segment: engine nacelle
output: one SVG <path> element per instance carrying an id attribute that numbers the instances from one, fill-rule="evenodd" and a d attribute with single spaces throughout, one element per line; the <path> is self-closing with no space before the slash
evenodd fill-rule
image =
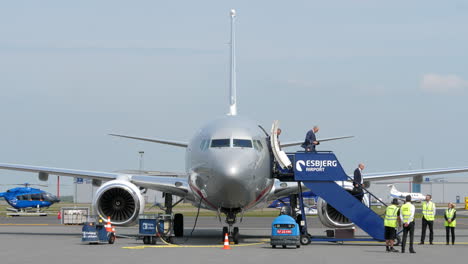
<path id="1" fill-rule="evenodd" d="M 139 214 L 143 214 L 144 206 L 145 204 L 144 199 L 140 192 L 139 188 L 135 185 L 125 180 L 112 180 L 102 185 L 97 191 L 93 203 L 95 207 L 96 214 L 105 220 L 110 216 L 112 224 L 119 225 L 130 225 L 138 219 Z"/>
<path id="2" fill-rule="evenodd" d="M 338 211 L 333 207 L 329 205 L 326 201 L 319 197 L 317 203 L 317 209 L 319 218 L 323 225 L 332 228 L 348 228 L 354 225 L 350 220 Z M 351 182 L 335 182 L 340 185 L 350 193 L 352 192 L 353 186 Z M 369 206 L 369 200 L 367 195 L 364 195 L 362 202 L 367 206 Z"/>

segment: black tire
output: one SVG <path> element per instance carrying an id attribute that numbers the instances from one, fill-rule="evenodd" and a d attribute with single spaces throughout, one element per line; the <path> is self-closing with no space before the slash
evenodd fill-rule
<path id="1" fill-rule="evenodd" d="M 144 236 L 143 239 L 143 243 L 145 244 L 149 244 L 150 237 L 148 236 Z"/>
<path id="2" fill-rule="evenodd" d="M 282 248 L 286 248 L 287 246 L 286 245 L 282 245 Z"/>
<path id="3" fill-rule="evenodd" d="M 220 241 L 224 242 L 225 235 L 228 234 L 229 237 L 228 231 L 228 227 L 223 227 L 222 232 L 222 240 Z"/>
<path id="4" fill-rule="evenodd" d="M 184 223 L 183 214 L 175 214 L 174 217 L 174 235 L 177 237 L 183 237 L 184 235 Z"/>
<path id="5" fill-rule="evenodd" d="M 108 243 L 110 244 L 114 244 L 115 240 L 115 238 L 116 238 L 114 234 L 112 233 L 109 237 Z"/>
<path id="6" fill-rule="evenodd" d="M 300 225 L 302 220 L 303 220 L 303 218 L 301 214 L 298 214 L 296 217 L 296 223 L 298 224 L 299 228 L 302 226 Z"/>
<path id="7" fill-rule="evenodd" d="M 238 227 L 234 227 L 232 236 L 234 244 L 239 244 L 239 229 Z"/>
<path id="8" fill-rule="evenodd" d="M 157 240 L 156 236 L 152 236 L 151 238 L 150 236 L 150 242 L 152 245 L 156 245 Z"/>
<path id="9" fill-rule="evenodd" d="M 296 248 L 300 248 L 301 246 L 300 245 L 296 245 Z"/>
<path id="10" fill-rule="evenodd" d="M 401 240 L 400 236 L 397 235 L 395 239 L 394 240 L 394 246 L 399 246 L 401 242 Z"/>
<path id="11" fill-rule="evenodd" d="M 272 248 L 276 248 L 276 245 L 272 245 Z"/>
<path id="12" fill-rule="evenodd" d="M 311 243 L 311 240 L 309 236 L 307 235 L 301 235 L 300 238 L 300 243 L 303 245 L 307 245 Z"/>
<path id="13" fill-rule="evenodd" d="M 171 237 L 166 237 L 166 239 L 165 239 L 167 243 L 172 244 L 174 244 L 174 237 L 170 236 Z"/>

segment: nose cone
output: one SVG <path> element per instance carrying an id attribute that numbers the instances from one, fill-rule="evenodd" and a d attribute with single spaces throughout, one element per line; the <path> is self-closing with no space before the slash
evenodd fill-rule
<path id="1" fill-rule="evenodd" d="M 234 208 L 246 206 L 250 201 L 252 191 L 249 189 L 255 188 L 252 184 L 253 169 L 251 163 L 253 159 L 249 159 L 248 155 L 242 156 L 224 155 L 216 157 L 216 162 L 213 163 L 212 172 L 212 178 L 215 180 L 209 185 L 211 186 L 210 191 L 211 197 L 217 200 L 216 202 L 219 206 L 229 208 Z M 238 157 L 234 159 L 233 157 Z"/>
<path id="2" fill-rule="evenodd" d="M 51 202 L 56 203 L 60 202 L 60 199 L 56 196 L 52 196 L 51 198 Z"/>

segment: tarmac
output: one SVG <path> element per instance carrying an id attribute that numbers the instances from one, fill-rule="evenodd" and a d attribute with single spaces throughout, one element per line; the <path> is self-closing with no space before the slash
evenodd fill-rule
<path id="1" fill-rule="evenodd" d="M 144 245 L 142 241 L 134 239 L 138 231 L 137 226 L 129 227 L 117 227 L 116 231 L 119 236 L 114 245 L 107 244 L 93 245 L 81 243 L 81 225 L 62 225 L 56 216 L 40 217 L 0 217 L 0 263 L 126 263 L 165 262 L 190 263 L 279 263 L 292 262 L 335 263 L 390 263 L 399 262 L 424 263 L 466 262 L 468 255 L 468 218 L 463 217 L 463 212 L 457 220 L 456 245 L 445 246 L 445 230 L 443 226 L 443 219 L 436 219 L 434 245 L 417 245 L 420 237 L 420 218 L 416 222 L 415 245 L 416 254 L 386 253 L 384 245 L 379 242 L 354 242 L 334 243 L 327 242 L 315 243 L 300 248 L 272 249 L 269 243 L 270 227 L 273 217 L 247 217 L 239 224 L 240 232 L 240 245 L 231 245 L 232 250 L 222 250 L 221 228 L 223 224 L 213 217 L 199 217 L 195 231 L 191 234 L 194 221 L 193 217 L 185 217 L 185 238 L 177 238 L 174 245 L 168 245 L 158 240 L 156 245 Z M 316 217 L 309 219 L 309 232 L 313 235 L 324 235 L 326 228 L 321 225 Z M 365 233 L 357 229 L 356 236 L 365 236 Z"/>

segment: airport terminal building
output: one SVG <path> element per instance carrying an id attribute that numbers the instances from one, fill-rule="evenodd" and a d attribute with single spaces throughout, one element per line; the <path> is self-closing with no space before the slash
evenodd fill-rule
<path id="1" fill-rule="evenodd" d="M 464 203 L 465 197 L 468 197 L 468 175 L 464 176 L 428 177 L 423 179 L 423 182 L 418 186 L 410 181 L 413 179 L 403 179 L 396 181 L 389 181 L 373 182 L 370 187 L 369 190 L 385 202 L 391 201 L 389 193 L 390 189 L 389 184 L 394 184 L 398 191 L 405 192 L 420 192 L 423 194 L 432 194 L 432 198 L 435 203 L 446 203 L 450 202 L 459 203 Z M 419 187 L 420 191 L 417 190 Z"/>

